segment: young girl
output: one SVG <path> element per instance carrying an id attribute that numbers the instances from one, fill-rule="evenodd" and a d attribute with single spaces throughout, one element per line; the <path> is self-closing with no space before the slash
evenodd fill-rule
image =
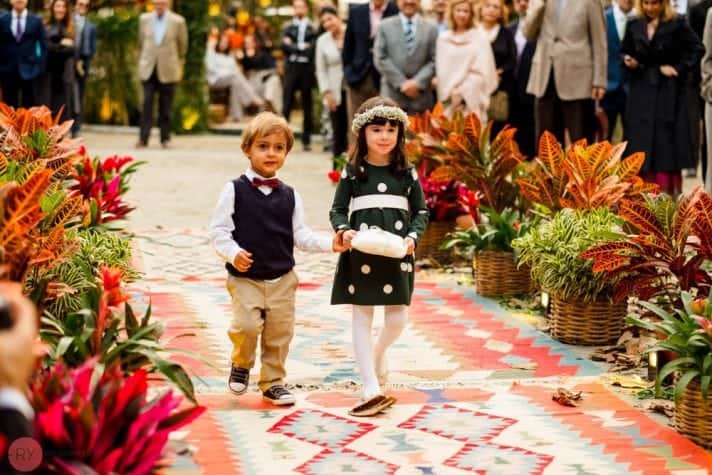
<path id="1" fill-rule="evenodd" d="M 414 288 L 413 251 L 427 224 L 428 212 L 416 171 L 408 166 L 404 153 L 404 136 L 408 121 L 406 113 L 391 100 L 383 97 L 374 97 L 363 103 L 354 116 L 352 127 L 357 139 L 336 191 L 330 215 L 332 226 L 338 232 L 344 231 L 343 237 L 344 245 L 349 246 L 356 233 L 371 228 L 377 228 L 402 236 L 408 248 L 406 257 L 399 259 L 363 253 L 353 249 L 341 255 L 337 267 L 331 300 L 332 304 L 353 304 L 353 341 L 355 356 L 363 383 L 363 400 L 349 412 L 355 416 L 372 416 L 393 404 L 395 399 L 384 396 L 381 386 L 385 383 L 387 375 L 385 356 L 386 350 L 399 336 L 407 321 L 407 310 Z M 375 305 L 384 305 L 384 325 L 374 348 L 371 341 L 371 330 Z"/>

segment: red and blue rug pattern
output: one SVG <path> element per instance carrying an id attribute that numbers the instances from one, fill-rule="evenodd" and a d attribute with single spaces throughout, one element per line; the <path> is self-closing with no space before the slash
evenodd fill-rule
<path id="1" fill-rule="evenodd" d="M 358 401 L 358 378 L 351 350 L 350 313 L 348 306 L 329 306 L 330 285 L 335 263 L 334 255 L 298 254 L 297 326 L 288 361 L 288 378 L 299 401 L 294 407 L 276 408 L 262 401 L 255 386 L 243 397 L 234 397 L 226 388 L 230 347 L 226 332 L 231 317 L 224 272 L 210 250 L 205 233 L 191 231 L 159 232 L 137 239 L 138 260 L 147 277 L 137 285 L 144 302 L 151 301 L 155 317 L 165 322 L 168 345 L 200 354 L 209 364 L 176 353 L 173 358 L 191 369 L 199 401 L 210 409 L 186 430 L 185 437 L 196 449 L 191 462 L 179 457 L 166 474 L 259 474 L 292 473 L 315 474 L 556 474 L 706 474 L 712 465 L 711 455 L 607 389 L 598 379 L 604 371 L 574 349 L 559 343 L 490 300 L 477 296 L 470 287 L 458 285 L 453 277 L 416 277 L 416 288 L 407 329 L 389 352 L 389 382 L 385 391 L 399 400 L 387 413 L 371 418 L 352 418 L 347 411 Z M 560 386 L 583 391 L 583 400 L 578 407 L 562 407 L 551 400 L 552 392 Z M 259 372 L 255 367 L 251 380 L 256 382 Z"/>

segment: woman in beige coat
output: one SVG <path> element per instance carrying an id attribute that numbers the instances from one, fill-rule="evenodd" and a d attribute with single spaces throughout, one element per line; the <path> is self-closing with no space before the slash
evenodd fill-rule
<path id="1" fill-rule="evenodd" d="M 449 0 L 449 15 L 450 28 L 439 36 L 436 45 L 436 71 L 438 100 L 443 103 L 449 113 L 460 110 L 466 113 L 475 112 L 483 123 L 487 120 L 486 113 L 492 93 L 497 89 L 498 81 L 494 57 L 489 41 L 482 32 L 474 27 L 474 3 L 470 0 Z"/>
<path id="2" fill-rule="evenodd" d="M 701 94 L 705 102 L 705 124 L 706 132 L 707 162 L 705 168 L 704 184 L 706 193 L 712 194 L 712 93 L 712 8 L 707 13 L 703 36 L 703 41 L 706 51 L 701 64 L 702 79 L 701 86 Z"/>

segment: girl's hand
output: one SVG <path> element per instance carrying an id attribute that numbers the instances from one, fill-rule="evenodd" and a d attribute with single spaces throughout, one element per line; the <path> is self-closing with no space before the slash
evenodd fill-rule
<path id="1" fill-rule="evenodd" d="M 342 236 L 343 244 L 346 248 L 345 250 L 351 249 L 351 243 L 352 239 L 357 235 L 356 231 L 352 230 L 348 230 L 344 232 L 343 233 L 343 238 Z"/>
<path id="2" fill-rule="evenodd" d="M 238 271 L 242 272 L 246 272 L 250 268 L 253 261 L 251 253 L 243 249 L 242 248 L 233 261 L 233 265 Z"/>
<path id="3" fill-rule="evenodd" d="M 406 237 L 405 236 L 404 241 L 407 247 L 407 254 L 411 254 L 414 252 L 415 248 L 415 241 L 410 237 Z"/>
<path id="4" fill-rule="evenodd" d="M 343 236 L 345 231 L 341 230 L 335 234 L 332 243 L 332 248 L 334 252 L 342 253 L 350 249 L 344 243 Z"/>
<path id="5" fill-rule="evenodd" d="M 673 67 L 669 65 L 663 65 L 661 66 L 660 67 L 660 71 L 664 76 L 669 77 L 676 77 L 679 75 L 678 74 L 677 70 Z"/>

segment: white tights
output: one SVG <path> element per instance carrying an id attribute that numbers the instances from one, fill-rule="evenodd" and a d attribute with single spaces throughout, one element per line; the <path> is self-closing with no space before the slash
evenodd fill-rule
<path id="1" fill-rule="evenodd" d="M 378 380 L 378 375 L 385 376 L 385 353 L 389 346 L 397 340 L 406 325 L 408 317 L 408 307 L 404 305 L 398 305 L 384 306 L 384 323 L 374 349 L 371 336 L 374 311 L 374 306 L 367 306 L 353 305 L 353 318 L 352 329 L 355 358 L 357 363 L 363 384 L 363 396 L 366 400 L 382 392 Z"/>

